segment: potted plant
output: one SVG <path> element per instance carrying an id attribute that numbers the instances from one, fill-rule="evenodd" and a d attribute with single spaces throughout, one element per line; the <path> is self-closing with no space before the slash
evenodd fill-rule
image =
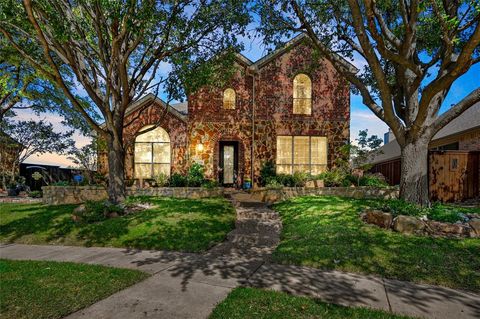
<path id="1" fill-rule="evenodd" d="M 245 180 L 244 178 L 243 188 L 247 190 L 252 188 L 252 184 L 251 179 L 247 178 Z"/>

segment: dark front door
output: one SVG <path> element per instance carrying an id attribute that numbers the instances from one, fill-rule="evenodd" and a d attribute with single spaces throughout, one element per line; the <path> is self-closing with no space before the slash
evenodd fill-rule
<path id="1" fill-rule="evenodd" d="M 225 186 L 232 186 L 236 185 L 238 173 L 238 142 L 222 141 L 220 144 L 219 160 L 220 172 L 219 176 L 221 184 Z"/>

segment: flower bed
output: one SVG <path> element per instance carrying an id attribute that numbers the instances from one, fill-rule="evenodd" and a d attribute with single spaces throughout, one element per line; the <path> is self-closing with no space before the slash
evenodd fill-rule
<path id="1" fill-rule="evenodd" d="M 374 187 L 319 187 L 315 188 L 303 187 L 282 187 L 280 188 L 259 188 L 252 191 L 253 196 L 264 202 L 271 203 L 285 200 L 294 197 L 310 195 L 325 195 L 347 197 L 362 199 L 394 199 L 399 197 L 399 191 L 397 187 L 384 187 L 380 188 Z"/>
<path id="2" fill-rule="evenodd" d="M 439 237 L 463 237 L 480 238 L 480 216 L 474 213 L 465 215 L 466 217 L 463 222 L 459 221 L 455 223 L 442 222 L 428 219 L 424 217 L 420 218 L 411 216 L 399 215 L 395 217 L 392 213 L 374 209 L 369 209 L 360 214 L 360 217 L 365 223 L 372 224 L 385 229 L 390 229 L 404 234 L 427 235 Z"/>
<path id="3" fill-rule="evenodd" d="M 46 186 L 42 188 L 43 194 L 43 203 L 48 205 L 71 204 L 78 204 L 87 201 L 98 201 L 107 199 L 107 192 L 105 188 L 100 186 Z M 194 199 L 196 198 L 217 197 L 223 195 L 223 188 L 217 187 L 212 188 L 198 187 L 161 187 L 147 188 L 127 187 L 127 196 L 140 196 L 144 195 L 148 196 L 169 197 L 190 198 Z"/>

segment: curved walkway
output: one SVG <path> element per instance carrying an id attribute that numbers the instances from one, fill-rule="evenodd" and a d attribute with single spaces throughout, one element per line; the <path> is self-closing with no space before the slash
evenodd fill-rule
<path id="1" fill-rule="evenodd" d="M 229 234 L 227 240 L 203 254 L 92 247 L 40 246 L 11 244 L 0 246 L 0 258 L 66 261 L 96 264 L 141 270 L 153 274 L 149 278 L 71 315 L 66 318 L 206 318 L 217 304 L 222 301 L 233 288 L 242 285 L 286 291 L 294 294 L 312 296 L 328 302 L 350 306 L 365 306 L 408 315 L 427 318 L 480 318 L 480 295 L 439 287 L 422 285 L 334 271 L 324 271 L 312 268 L 280 265 L 270 263 L 269 256 L 279 242 L 281 224 L 278 214 L 262 203 L 251 198 L 248 194 L 238 192 L 230 194 L 237 211 L 236 229 Z"/>

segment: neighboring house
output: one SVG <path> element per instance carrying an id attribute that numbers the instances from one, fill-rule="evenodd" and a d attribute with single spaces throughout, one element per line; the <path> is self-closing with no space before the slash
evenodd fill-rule
<path id="1" fill-rule="evenodd" d="M 446 200 L 461 200 L 473 197 L 480 196 L 480 189 L 479 185 L 480 177 L 479 163 L 480 145 L 480 103 L 477 103 L 448 124 L 436 134 L 430 143 L 429 170 L 430 194 L 433 199 Z M 392 133 L 388 135 L 390 141 L 379 149 L 379 153 L 369 162 L 375 165 L 371 171 L 382 173 L 391 185 L 396 185 L 400 183 L 401 164 L 400 159 L 400 148 Z"/>
<path id="2" fill-rule="evenodd" d="M 169 175 L 173 173 L 184 173 L 193 162 L 204 164 L 206 176 L 226 185 L 241 185 L 245 179 L 253 179 L 257 183 L 262 165 L 270 160 L 276 164 L 277 172 L 290 174 L 297 171 L 317 174 L 332 166 L 340 153 L 339 148 L 349 141 L 350 95 L 348 82 L 338 74 L 327 60 L 318 61 L 318 56 L 314 56 L 306 38 L 300 35 L 281 48 L 255 62 L 253 62 L 238 53 L 236 61 L 238 70 L 229 83 L 223 87 L 205 87 L 188 97 L 188 103 L 179 103 L 166 108 L 164 102 L 152 95 L 147 96 L 128 107 L 124 135 L 126 149 L 126 179 L 150 179 L 160 172 Z M 99 160 L 99 171 L 105 173 L 108 169 L 105 153 Z M 138 135 L 139 130 L 159 122 L 159 127 L 145 134 Z"/>

